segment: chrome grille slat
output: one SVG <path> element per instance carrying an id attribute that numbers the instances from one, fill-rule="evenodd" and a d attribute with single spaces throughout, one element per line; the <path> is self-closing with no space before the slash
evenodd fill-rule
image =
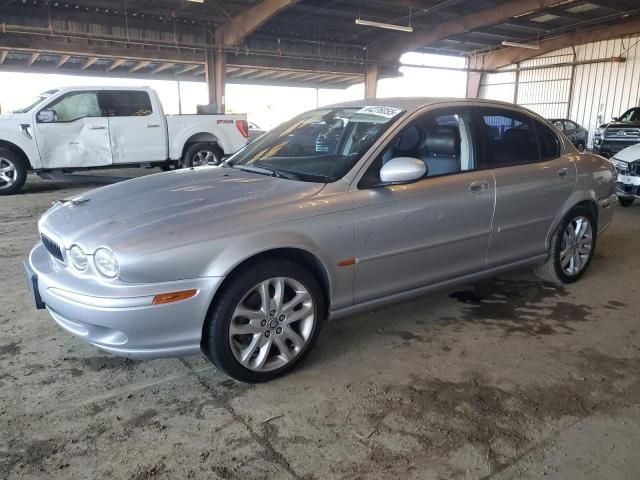
<path id="1" fill-rule="evenodd" d="M 64 262 L 64 258 L 60 246 L 54 241 L 45 235 L 41 233 L 41 237 L 43 244 L 49 253 L 55 258 L 63 262 Z"/>

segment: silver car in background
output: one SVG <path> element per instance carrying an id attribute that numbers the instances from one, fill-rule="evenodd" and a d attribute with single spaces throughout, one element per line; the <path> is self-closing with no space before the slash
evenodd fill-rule
<path id="1" fill-rule="evenodd" d="M 202 351 L 221 369 L 236 379 L 249 382 L 267 381 L 285 373 L 298 364 L 313 346 L 325 321 L 421 295 L 438 288 L 490 276 L 509 269 L 532 266 L 545 281 L 571 284 L 584 274 L 593 256 L 598 234 L 613 217 L 615 170 L 606 159 L 579 153 L 565 137 L 539 116 L 516 106 L 496 102 L 437 99 L 390 99 L 353 102 L 307 112 L 271 131 L 217 167 L 192 168 L 148 176 L 94 190 L 57 203 L 39 220 L 40 239 L 25 265 L 36 304 L 47 311 L 63 329 L 112 354 L 146 358 L 188 355 Z M 313 142 L 301 149 L 298 132 L 315 131 Z"/>

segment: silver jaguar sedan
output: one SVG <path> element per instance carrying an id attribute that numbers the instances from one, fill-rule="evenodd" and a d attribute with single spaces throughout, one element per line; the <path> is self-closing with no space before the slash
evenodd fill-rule
<path id="1" fill-rule="evenodd" d="M 570 141 L 539 116 L 511 104 L 447 99 L 390 99 L 360 101 L 322 108 L 301 115 L 271 131 L 217 167 L 192 168 L 148 176 L 108 186 L 58 202 L 39 220 L 41 239 L 24 264 L 37 307 L 46 309 L 61 327 L 97 347 L 117 355 L 146 358 L 190 355 L 201 351 L 224 372 L 241 381 L 256 382 L 270 380 L 294 368 L 312 348 L 325 321 L 421 295 L 460 282 L 468 282 L 509 269 L 532 266 L 545 282 L 572 283 L 583 275 L 593 257 L 597 236 L 611 221 L 617 197 L 613 194 L 615 171 L 609 162 L 598 156 L 578 153 Z"/>

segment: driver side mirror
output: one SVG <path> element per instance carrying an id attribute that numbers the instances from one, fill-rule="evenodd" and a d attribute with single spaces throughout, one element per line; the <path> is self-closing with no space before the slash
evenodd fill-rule
<path id="1" fill-rule="evenodd" d="M 616 122 L 620 120 L 620 117 L 612 117 L 612 121 Z"/>
<path id="2" fill-rule="evenodd" d="M 40 123 L 51 123 L 56 121 L 56 112 L 53 110 L 43 110 L 37 113 L 37 121 Z"/>
<path id="3" fill-rule="evenodd" d="M 411 183 L 419 180 L 425 176 L 427 172 L 426 164 L 422 160 L 411 157 L 398 157 L 390 160 L 384 164 L 380 171 L 380 179 L 383 184 L 402 184 Z"/>

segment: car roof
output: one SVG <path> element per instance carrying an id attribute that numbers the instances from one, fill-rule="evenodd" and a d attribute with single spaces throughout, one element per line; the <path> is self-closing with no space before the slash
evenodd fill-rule
<path id="1" fill-rule="evenodd" d="M 49 90 L 55 90 L 60 92 L 75 91 L 89 91 L 106 90 L 129 91 L 148 91 L 152 90 L 151 87 L 145 86 L 119 86 L 98 85 L 94 86 L 67 86 L 55 88 Z"/>
<path id="2" fill-rule="evenodd" d="M 478 99 L 470 99 L 450 97 L 391 97 L 388 98 L 364 99 L 338 103 L 321 108 L 340 108 L 373 106 L 392 107 L 398 108 L 404 110 L 409 113 L 428 106 L 448 103 L 465 104 L 479 106 L 487 106 L 516 108 L 531 112 L 527 109 L 512 103 L 498 101 Z"/>

